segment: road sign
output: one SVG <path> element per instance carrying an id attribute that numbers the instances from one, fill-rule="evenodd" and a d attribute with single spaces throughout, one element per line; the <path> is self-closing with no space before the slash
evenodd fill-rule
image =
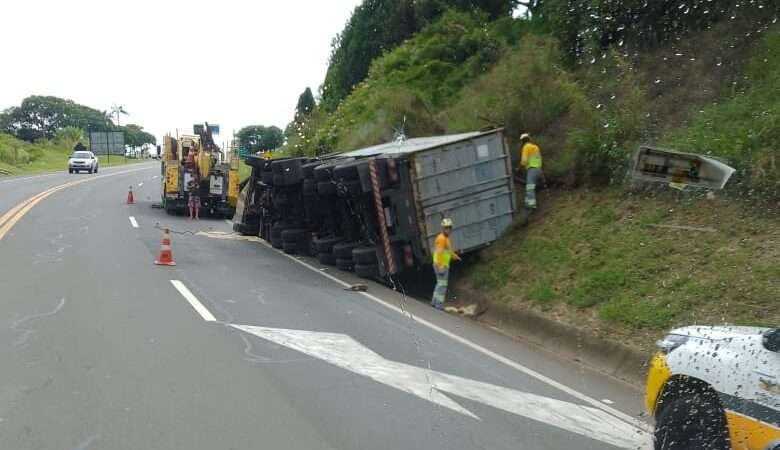
<path id="1" fill-rule="evenodd" d="M 475 420 L 482 420 L 479 416 L 459 404 L 447 394 L 487 405 L 516 415 L 624 449 L 652 449 L 651 435 L 636 425 L 622 420 L 601 409 L 478 381 L 406 364 L 386 359 L 345 334 L 325 332 L 285 329 L 229 324 L 234 328 L 334 365 L 434 403 Z"/>
<path id="2" fill-rule="evenodd" d="M 108 155 L 112 154 L 117 155 L 125 155 L 124 132 L 90 132 L 90 150 L 97 155 Z"/>
<path id="3" fill-rule="evenodd" d="M 247 156 L 249 152 L 248 151 L 246 148 L 240 148 L 239 151 L 239 156 L 242 157 L 242 158 Z"/>
<path id="4" fill-rule="evenodd" d="M 209 124 L 209 128 L 211 131 L 213 135 L 219 135 L 220 133 L 220 126 L 217 124 Z"/>

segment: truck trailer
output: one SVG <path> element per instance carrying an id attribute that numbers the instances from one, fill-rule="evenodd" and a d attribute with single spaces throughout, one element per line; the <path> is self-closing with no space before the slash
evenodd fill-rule
<path id="1" fill-rule="evenodd" d="M 286 253 L 316 256 L 320 262 L 368 278 L 375 278 L 431 264 L 433 244 L 443 218 L 450 217 L 455 223 L 451 236 L 454 247 L 464 254 L 492 244 L 511 224 L 516 210 L 516 203 L 510 158 L 503 129 L 491 131 L 408 139 L 318 158 L 291 158 L 271 160 L 249 155 L 245 161 L 253 168 L 240 193 L 234 229 L 244 234 L 258 235 Z"/>

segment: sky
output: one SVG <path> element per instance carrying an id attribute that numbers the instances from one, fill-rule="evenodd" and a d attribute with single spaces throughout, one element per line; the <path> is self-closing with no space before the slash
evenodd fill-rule
<path id="1" fill-rule="evenodd" d="M 121 124 L 137 123 L 160 139 L 166 132 L 190 133 L 194 123 L 219 123 L 222 133 L 214 139 L 219 144 L 230 140 L 232 131 L 253 124 L 285 126 L 292 118 L 298 95 L 310 86 L 315 94 L 324 77 L 332 40 L 342 29 L 359 0 L 131 0 L 5 0 L 0 18 L 0 41 L 3 45 L 0 73 L 0 110 L 17 105 L 28 95 L 55 95 L 101 110 L 107 110 L 113 105 L 123 105 L 130 115 L 120 117 Z"/>

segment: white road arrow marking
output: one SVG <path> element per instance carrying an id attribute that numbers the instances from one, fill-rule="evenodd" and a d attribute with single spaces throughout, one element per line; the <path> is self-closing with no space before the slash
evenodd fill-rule
<path id="1" fill-rule="evenodd" d="M 230 324 L 234 328 L 308 355 L 432 402 L 477 420 L 481 420 L 478 416 L 463 407 L 444 394 L 449 393 L 494 407 L 510 413 L 543 423 L 624 449 L 650 449 L 652 442 L 648 433 L 599 409 L 550 398 L 388 360 L 344 334 L 272 328 Z"/>

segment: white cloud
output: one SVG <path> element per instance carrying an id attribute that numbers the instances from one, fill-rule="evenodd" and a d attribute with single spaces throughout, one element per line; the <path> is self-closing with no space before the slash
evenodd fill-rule
<path id="1" fill-rule="evenodd" d="M 132 115 L 121 120 L 140 124 L 159 137 L 167 131 L 190 130 L 193 123 L 208 121 L 222 125 L 223 134 L 217 141 L 227 140 L 231 130 L 250 124 L 276 125 L 282 128 L 291 119 L 298 94 L 309 85 L 315 92 L 324 77 L 332 39 L 340 32 L 359 0 L 285 0 L 281 1 L 199 0 L 71 0 L 11 0 L 4 3 L 0 23 L 0 41 L 4 43 L 0 81 L 0 109 L 19 104 L 24 97 L 32 94 L 61 96 L 98 109 L 107 109 L 113 104 L 123 104 Z"/>

